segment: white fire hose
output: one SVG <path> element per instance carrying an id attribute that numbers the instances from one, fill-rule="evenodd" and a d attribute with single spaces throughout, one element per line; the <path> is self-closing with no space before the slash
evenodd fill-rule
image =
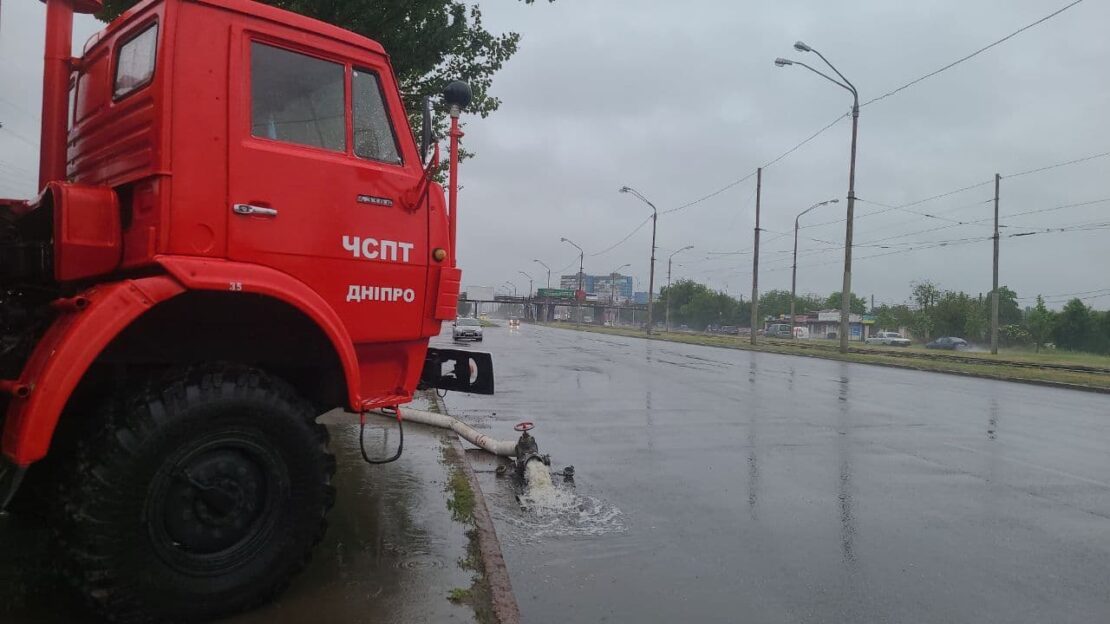
<path id="1" fill-rule="evenodd" d="M 452 417 L 436 413 L 405 407 L 400 407 L 402 420 L 451 430 L 467 441 L 495 455 L 507 457 L 514 457 L 516 453 L 516 441 L 497 440 L 479 432 L 468 425 Z M 370 413 L 392 419 L 398 416 L 394 413 L 375 410 Z"/>

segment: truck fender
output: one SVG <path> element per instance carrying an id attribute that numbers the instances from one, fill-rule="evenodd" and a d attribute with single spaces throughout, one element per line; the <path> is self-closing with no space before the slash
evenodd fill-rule
<path id="1" fill-rule="evenodd" d="M 17 383 L 24 391 L 13 396 L 8 408 L 3 430 L 2 453 L 17 466 L 26 466 L 43 458 L 46 454 L 61 412 L 88 368 L 110 342 L 133 321 L 158 303 L 185 292 L 180 283 L 166 275 L 97 285 L 74 298 L 55 301 L 54 307 L 60 311 L 60 315 L 37 344 Z"/>
<path id="2" fill-rule="evenodd" d="M 363 403 L 360 394 L 360 372 L 358 358 L 349 333 L 336 312 L 319 294 L 302 282 L 285 273 L 267 267 L 218 259 L 167 255 L 155 257 L 155 261 L 190 290 L 239 291 L 266 295 L 291 305 L 309 317 L 325 334 L 333 346 L 342 367 L 347 386 L 349 406 L 357 411 Z"/>

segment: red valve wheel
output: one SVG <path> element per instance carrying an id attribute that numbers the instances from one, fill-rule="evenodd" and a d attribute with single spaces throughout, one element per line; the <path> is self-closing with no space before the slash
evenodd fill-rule
<path id="1" fill-rule="evenodd" d="M 520 432 L 525 432 L 530 430 L 534 428 L 534 424 L 530 421 L 527 421 L 516 424 L 513 429 Z"/>

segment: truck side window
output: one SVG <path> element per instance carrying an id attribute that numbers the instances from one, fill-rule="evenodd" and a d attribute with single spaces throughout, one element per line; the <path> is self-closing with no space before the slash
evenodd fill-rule
<path id="1" fill-rule="evenodd" d="M 346 151 L 345 96 L 345 70 L 343 65 L 259 43 L 253 41 L 251 52 L 251 82 L 252 136 L 294 143 L 338 151 Z"/>
<path id="2" fill-rule="evenodd" d="M 113 93 L 113 98 L 117 100 L 147 84 L 152 78 L 155 65 L 158 25 L 154 23 L 120 47 L 117 56 Z"/>
<path id="3" fill-rule="evenodd" d="M 377 75 L 369 70 L 355 69 L 352 76 L 354 152 L 359 157 L 395 164 L 401 163 L 395 136 L 386 106 Z"/>

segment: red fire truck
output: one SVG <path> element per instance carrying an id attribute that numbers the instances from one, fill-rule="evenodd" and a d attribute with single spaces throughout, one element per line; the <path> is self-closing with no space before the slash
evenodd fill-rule
<path id="1" fill-rule="evenodd" d="M 359 413 L 409 402 L 419 386 L 492 393 L 492 362 L 487 354 L 428 348 L 442 321 L 455 318 L 461 273 L 455 262 L 458 115 L 471 98 L 465 83 L 451 83 L 441 99 L 451 118 L 450 206 L 439 183 L 428 105 L 419 143 L 410 128 L 387 55 L 378 43 L 339 28 L 249 0 L 147 0 L 130 9 L 87 42 L 80 57 L 72 58 L 72 16 L 101 9 L 101 0 L 47 0 L 39 195 L 32 200 L 0 199 L 0 417 L 3 422 L 0 507 L 42 500 L 63 550 L 66 575 L 101 611 L 124 620 L 207 619 L 250 607 L 276 594 L 302 566 L 324 531 L 335 464 L 316 416 L 337 406 Z"/>

